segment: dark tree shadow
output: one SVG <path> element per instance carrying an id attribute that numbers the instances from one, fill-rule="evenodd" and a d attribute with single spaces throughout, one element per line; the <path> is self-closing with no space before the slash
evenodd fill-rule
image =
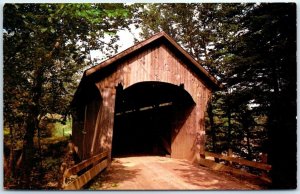
<path id="1" fill-rule="evenodd" d="M 216 190 L 243 190 L 257 190 L 268 189 L 268 185 L 260 180 L 242 176 L 215 171 L 207 168 L 194 165 L 186 164 L 180 164 L 181 168 L 174 169 L 179 175 L 184 178 L 185 182 L 192 184 L 196 186 L 205 187 L 209 189 Z"/>
<path id="2" fill-rule="evenodd" d="M 103 171 L 99 174 L 87 184 L 85 186 L 83 189 L 92 190 L 115 190 L 117 186 L 121 183 L 125 181 L 129 181 L 135 178 L 139 173 L 140 169 L 129 169 L 119 161 L 115 159 L 113 159 L 111 166 L 107 169 Z"/>

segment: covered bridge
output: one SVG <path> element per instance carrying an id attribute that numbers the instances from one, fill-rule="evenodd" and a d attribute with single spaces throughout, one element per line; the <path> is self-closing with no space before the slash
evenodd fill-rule
<path id="1" fill-rule="evenodd" d="M 74 144 L 78 147 L 78 153 L 81 160 L 86 159 L 104 151 L 108 151 L 110 157 L 121 155 L 169 155 L 173 158 L 187 159 L 194 162 L 199 156 L 199 152 L 204 151 L 205 141 L 205 134 L 204 117 L 206 106 L 212 91 L 218 89 L 220 85 L 217 80 L 213 77 L 195 60 L 170 37 L 165 32 L 161 32 L 135 45 L 107 60 L 85 71 L 72 102 L 73 112 L 73 123 L 72 136 Z"/>

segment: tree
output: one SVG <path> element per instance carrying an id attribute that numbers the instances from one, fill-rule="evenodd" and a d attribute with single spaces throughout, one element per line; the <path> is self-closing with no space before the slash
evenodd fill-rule
<path id="1" fill-rule="evenodd" d="M 21 168 L 24 172 L 23 180 L 27 181 L 26 188 L 29 188 L 29 178 L 30 172 L 34 164 L 32 159 L 35 152 L 33 138 L 39 128 L 39 123 L 42 117 L 49 113 L 67 114 L 67 108 L 77 83 L 78 75 L 88 64 L 92 62 L 88 56 L 90 50 L 96 49 L 100 49 L 104 52 L 111 54 L 115 52 L 117 48 L 112 44 L 118 39 L 115 35 L 108 44 L 102 41 L 104 36 L 115 34 L 117 30 L 126 27 L 126 18 L 129 14 L 123 4 L 6 4 L 4 7 L 3 35 L 4 39 L 4 123 L 17 131 L 22 129 L 23 133 L 23 147 Z M 20 124 L 20 128 L 16 128 L 14 124 Z"/>
<path id="2" fill-rule="evenodd" d="M 239 84 L 239 87 L 243 86 L 249 90 L 253 95 L 254 102 L 261 105 L 257 107 L 258 111 L 264 112 L 268 117 L 268 133 L 269 143 L 268 147 L 269 161 L 272 165 L 273 188 L 296 188 L 296 88 L 296 7 L 293 2 L 288 4 L 261 4 L 254 7 L 244 19 L 243 24 L 249 30 L 244 35 L 240 36 L 240 44 L 233 50 L 235 67 L 231 75 L 236 74 L 243 71 L 245 76 L 231 83 Z M 285 155 L 284 160 L 281 155 Z"/>
<path id="3" fill-rule="evenodd" d="M 234 39 L 230 42 L 231 46 L 226 49 L 226 55 L 223 55 L 223 61 L 226 66 L 225 82 L 228 89 L 237 93 L 236 98 L 232 100 L 236 104 L 251 107 L 251 116 L 268 117 L 265 128 L 268 133 L 268 145 L 262 137 L 260 143 L 261 146 L 260 151 L 268 153 L 268 159 L 273 169 L 271 173 L 273 181 L 273 188 L 295 188 L 296 184 L 296 84 L 296 17 L 295 4 L 289 4 L 250 4 L 244 14 L 239 17 L 239 26 Z M 241 110 L 248 110 L 244 108 L 237 112 L 240 116 L 240 121 L 246 132 L 246 137 L 250 138 L 250 134 L 247 135 L 248 121 L 244 120 L 247 112 Z M 258 124 L 254 122 L 252 126 L 253 130 Z M 283 152 L 288 159 L 282 159 Z M 252 136 L 259 131 L 252 131 Z M 224 44 L 222 48 L 227 48 Z"/>
<path id="4" fill-rule="evenodd" d="M 251 112 L 252 117 L 257 116 L 262 118 L 266 116 L 268 118 L 266 124 L 263 128 L 268 131 L 268 145 L 262 137 L 260 141 L 260 152 L 268 152 L 268 161 L 272 166 L 271 176 L 273 180 L 273 188 L 295 188 L 296 184 L 296 84 L 296 17 L 295 4 L 258 4 L 250 5 L 246 12 L 239 20 L 239 32 L 235 34 L 235 38 L 230 42 L 232 46 L 228 47 L 223 62 L 227 66 L 225 83 L 230 90 L 238 92 L 238 98 L 234 99 L 235 104 L 253 105 Z M 248 128 L 246 120 L 241 118 L 245 117 L 243 111 L 237 111 L 241 116 L 240 123 Z M 255 129 L 258 123 L 254 122 L 251 127 Z M 253 136 L 259 131 L 252 131 L 251 135 Z M 285 159 L 281 158 L 284 152 Z M 246 132 L 246 137 L 250 136 Z"/>

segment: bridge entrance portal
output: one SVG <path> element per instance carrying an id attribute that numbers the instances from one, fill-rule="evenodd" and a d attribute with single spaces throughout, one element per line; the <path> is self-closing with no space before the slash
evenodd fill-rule
<path id="1" fill-rule="evenodd" d="M 121 84 L 117 87 L 117 91 L 115 109 L 115 114 L 113 135 L 112 152 L 112 156 L 152 155 L 171 155 L 171 146 L 180 128 L 189 114 L 195 103 L 189 93 L 184 89 L 184 85 L 175 85 L 170 83 L 149 81 L 150 82 L 139 82 L 125 89 L 124 90 Z"/>

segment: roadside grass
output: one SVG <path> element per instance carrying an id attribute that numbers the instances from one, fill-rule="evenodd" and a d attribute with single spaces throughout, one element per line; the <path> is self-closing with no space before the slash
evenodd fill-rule
<path id="1" fill-rule="evenodd" d="M 42 166 L 37 166 L 32 169 L 32 180 L 34 180 L 32 184 L 32 189 L 53 190 L 57 190 L 61 188 L 59 188 L 60 176 L 61 176 L 60 167 L 67 151 L 67 145 L 70 139 L 70 136 L 72 132 L 72 119 L 67 119 L 65 124 L 58 122 L 50 123 L 46 124 L 46 128 L 43 128 L 42 135 L 39 142 L 38 139 L 37 134 L 35 135 L 34 140 L 34 146 L 38 149 L 40 144 L 40 156 L 38 157 L 32 158 L 32 161 Z M 8 127 L 3 127 L 4 144 L 5 156 L 6 159 L 9 159 L 9 155 L 11 143 L 10 136 L 10 132 Z M 4 177 L 4 184 L 6 189 L 18 189 L 23 188 L 18 184 L 17 179 L 9 180 L 9 177 Z M 18 136 L 19 137 L 14 139 L 14 149 L 21 153 L 21 150 L 23 146 L 23 138 Z"/>
<path id="2" fill-rule="evenodd" d="M 71 119 L 67 119 L 67 121 L 66 121 L 65 125 L 59 122 L 54 123 L 54 128 L 52 130 L 52 136 L 55 137 L 63 137 L 65 136 L 69 137 L 72 133 L 72 128 L 71 123 L 72 125 L 72 121 Z"/>

